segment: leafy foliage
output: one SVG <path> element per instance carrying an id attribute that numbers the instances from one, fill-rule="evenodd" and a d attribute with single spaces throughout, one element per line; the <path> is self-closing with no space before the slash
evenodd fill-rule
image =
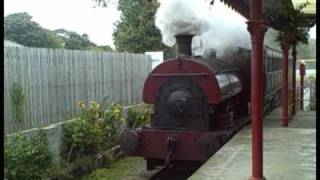
<path id="1" fill-rule="evenodd" d="M 130 108 L 128 111 L 128 112 L 126 120 L 126 126 L 129 128 L 135 128 L 140 127 L 146 125 L 150 123 L 150 117 L 151 113 L 153 110 L 152 106 L 148 105 L 146 107 L 145 105 L 142 109 L 138 109 Z"/>
<path id="2" fill-rule="evenodd" d="M 122 116 L 122 106 L 114 103 L 100 105 L 98 102 L 90 102 L 87 106 L 83 101 L 79 102 L 80 112 L 76 120 L 63 126 L 64 133 L 61 159 L 67 159 L 63 161 L 60 168 L 53 166 L 52 159 L 48 146 L 46 135 L 41 129 L 36 135 L 28 137 L 19 134 L 5 138 L 5 151 L 4 155 L 5 171 L 5 178 L 10 179 L 39 179 L 56 178 L 60 179 L 67 178 L 72 178 L 82 176 L 85 171 L 87 173 L 98 167 L 104 167 L 109 164 L 114 160 L 108 151 L 104 151 L 118 143 L 120 126 L 125 122 Z"/>
<path id="3" fill-rule="evenodd" d="M 12 84 L 11 93 L 11 99 L 13 112 L 14 118 L 17 122 L 21 122 L 23 118 L 24 114 L 25 96 L 25 95 L 22 88 L 20 84 L 14 83 Z"/>
<path id="4" fill-rule="evenodd" d="M 314 39 L 309 39 L 308 42 L 308 44 L 305 44 L 301 43 L 296 46 L 297 54 L 297 58 L 300 59 L 315 59 L 316 57 L 316 40 Z M 268 30 L 265 35 L 264 44 L 273 48 L 276 48 L 280 50 L 279 41 L 280 40 L 276 40 L 278 35 L 279 31 L 275 30 L 272 28 L 268 28 Z"/>
<path id="5" fill-rule="evenodd" d="M 122 116 L 122 108 L 120 105 L 113 103 L 109 104 L 105 109 L 96 102 L 91 102 L 87 107 L 83 102 L 79 102 L 80 110 L 79 118 L 75 121 L 65 125 L 63 128 L 64 132 L 64 148 L 62 153 L 65 159 L 66 158 L 68 162 L 81 157 L 94 154 L 98 152 L 103 149 L 108 148 L 114 145 L 117 141 L 118 135 L 117 131 L 124 120 Z"/>
<path id="6" fill-rule="evenodd" d="M 136 53 L 143 53 L 146 51 L 155 51 L 164 50 L 165 58 L 169 57 L 173 57 L 174 48 L 167 47 L 162 43 L 161 38 L 162 37 L 160 31 L 156 27 L 154 23 L 155 13 L 160 4 L 156 1 L 148 2 L 147 4 L 145 0 L 119 0 L 118 5 L 118 9 L 121 13 L 120 21 L 115 24 L 116 28 L 113 34 L 114 39 L 116 48 L 119 51 L 131 52 Z"/>
<path id="7" fill-rule="evenodd" d="M 113 48 L 107 45 L 103 46 L 93 46 L 89 47 L 90 50 L 97 51 L 114 52 L 112 51 L 114 51 Z"/>
<path id="8" fill-rule="evenodd" d="M 5 138 L 4 145 L 4 173 L 5 178 L 10 179 L 42 179 L 49 176 L 53 167 L 51 154 L 48 148 L 48 145 L 46 135 L 43 131 L 39 130 L 37 133 L 29 138 L 23 135 L 19 134 L 10 136 Z"/>
<path id="9" fill-rule="evenodd" d="M 5 17 L 4 20 L 4 35 L 5 39 L 11 40 L 20 44 L 31 47 L 36 47 L 57 48 L 62 48 L 62 44 L 59 39 L 55 36 L 55 34 L 48 30 L 43 28 L 37 23 L 31 20 L 33 18 L 29 14 L 24 12 L 25 13 L 17 13 L 11 14 Z"/>
<path id="10" fill-rule="evenodd" d="M 316 59 L 316 39 L 309 39 L 308 42 L 308 44 L 299 44 L 297 47 L 297 58 L 300 59 Z"/>
<path id="11" fill-rule="evenodd" d="M 83 50 L 106 51 L 114 51 L 110 46 L 98 46 L 94 43 L 90 41 L 89 36 L 85 34 L 80 35 L 75 32 L 70 31 L 63 29 L 58 29 L 54 31 L 48 30 L 41 27 L 38 23 L 34 22 L 29 14 L 24 12 L 25 13 L 19 13 L 11 14 L 5 17 L 4 28 L 4 33 L 5 39 L 11 40 L 25 46 L 32 47 L 55 48 L 61 48 Z"/>
<path id="12" fill-rule="evenodd" d="M 89 40 L 89 36 L 86 34 L 80 35 L 75 32 L 64 30 L 66 29 L 59 29 L 54 31 L 57 35 L 57 37 L 59 37 L 63 43 L 64 44 L 64 48 L 68 49 L 72 49 L 83 50 L 90 49 L 90 47 L 94 47 L 97 45 L 95 44 Z"/>
<path id="13" fill-rule="evenodd" d="M 291 5 L 284 0 L 280 0 L 282 4 L 283 9 L 279 9 L 275 7 L 272 6 L 266 9 L 265 16 L 267 17 L 270 22 L 271 26 L 278 30 L 282 31 L 280 32 L 279 32 L 277 38 L 276 36 L 276 41 L 280 42 L 280 46 L 283 39 L 284 33 L 285 32 L 289 32 L 291 36 L 291 39 L 294 39 L 295 43 L 302 43 L 306 44 L 308 43 L 309 35 L 308 33 L 309 29 L 311 23 L 312 25 L 312 20 L 308 19 L 301 10 L 306 7 L 309 3 L 308 2 L 302 3 L 296 8 L 297 9 L 291 7 Z"/>
<path id="14" fill-rule="evenodd" d="M 94 3 L 95 3 L 94 8 L 95 6 L 102 7 L 107 7 L 109 4 L 111 0 L 95 0 Z"/>

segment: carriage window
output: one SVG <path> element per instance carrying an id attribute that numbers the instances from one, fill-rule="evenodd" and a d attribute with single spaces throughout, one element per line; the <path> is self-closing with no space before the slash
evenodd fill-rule
<path id="1" fill-rule="evenodd" d="M 240 82 L 239 78 L 236 76 L 232 74 L 228 74 L 228 77 L 231 83 Z"/>
<path id="2" fill-rule="evenodd" d="M 220 75 L 216 75 L 216 78 L 218 82 L 220 88 L 222 88 L 229 84 L 229 80 L 227 76 L 227 74 L 218 74 Z"/>

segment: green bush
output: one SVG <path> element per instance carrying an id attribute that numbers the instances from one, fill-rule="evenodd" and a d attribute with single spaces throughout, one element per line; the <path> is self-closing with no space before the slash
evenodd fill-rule
<path id="1" fill-rule="evenodd" d="M 67 124 L 63 126 L 64 136 L 64 143 L 62 151 L 62 154 L 67 161 L 70 162 L 78 158 L 85 157 L 85 156 L 94 154 L 104 149 L 110 148 L 117 143 L 118 137 L 118 132 L 119 127 L 124 120 L 122 116 L 122 107 L 118 104 L 113 103 L 109 104 L 104 109 L 100 104 L 96 102 L 92 102 L 87 106 L 82 102 L 79 103 L 80 109 L 80 113 L 77 120 L 73 122 Z"/>
<path id="2" fill-rule="evenodd" d="M 22 122 L 22 120 L 24 116 L 25 94 L 21 85 L 17 83 L 13 83 L 11 89 L 11 97 L 12 111 L 13 111 L 12 113 L 14 117 L 14 119 L 18 122 Z"/>
<path id="3" fill-rule="evenodd" d="M 149 105 L 147 105 L 142 108 L 143 109 L 131 108 L 128 111 L 128 112 L 126 120 L 126 126 L 129 128 L 135 128 L 144 126 L 150 123 L 150 117 L 153 107 Z"/>
<path id="4" fill-rule="evenodd" d="M 112 103 L 102 106 L 96 102 L 90 102 L 87 107 L 83 102 L 79 102 L 80 112 L 76 120 L 62 126 L 64 134 L 63 139 L 63 143 L 61 157 L 64 161 L 61 162 L 61 168 L 58 168 L 53 165 L 51 154 L 48 148 L 46 134 L 41 130 L 35 135 L 28 137 L 19 134 L 8 137 L 5 137 L 4 161 L 5 165 L 5 179 L 45 179 L 49 177 L 72 177 L 76 174 L 81 174 L 83 170 L 90 171 L 95 168 L 96 164 L 102 164 L 93 160 L 98 159 L 102 160 L 101 158 L 96 158 L 95 155 L 98 154 L 103 155 L 103 160 L 103 164 L 107 164 L 112 161 L 107 151 L 104 151 L 117 144 L 118 144 L 120 125 L 124 123 L 124 119 L 122 115 L 122 106 L 118 104 Z M 88 162 L 91 158 L 93 162 Z"/>
<path id="5" fill-rule="evenodd" d="M 48 146 L 46 135 L 43 131 L 39 130 L 37 133 L 28 138 L 26 136 L 19 134 L 10 136 L 5 138 L 4 145 L 4 166 L 5 178 L 10 180 L 31 179 L 42 179 L 47 177 L 51 174 L 53 166 L 52 161 L 52 157 L 50 152 Z"/>

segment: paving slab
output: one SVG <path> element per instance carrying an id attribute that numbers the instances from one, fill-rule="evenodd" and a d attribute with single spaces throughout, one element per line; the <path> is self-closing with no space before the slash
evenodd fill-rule
<path id="1" fill-rule="evenodd" d="M 264 175 L 267 180 L 316 180 L 316 132 L 315 125 L 316 119 L 315 112 L 298 112 L 296 116 L 290 122 L 289 127 L 285 128 L 281 127 L 281 110 L 277 109 L 264 119 L 264 148 Z M 247 180 L 251 175 L 251 163 L 252 157 L 251 150 L 251 124 L 245 127 L 226 144 L 189 178 L 191 180 Z"/>

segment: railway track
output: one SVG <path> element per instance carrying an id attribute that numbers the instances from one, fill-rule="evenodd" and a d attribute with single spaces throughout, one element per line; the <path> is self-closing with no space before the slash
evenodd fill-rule
<path id="1" fill-rule="evenodd" d="M 200 166 L 200 165 L 187 166 L 177 165 L 172 165 L 171 163 L 171 165 L 164 167 L 162 167 L 156 172 L 152 175 L 150 176 L 149 180 L 185 180 L 193 174 Z"/>

